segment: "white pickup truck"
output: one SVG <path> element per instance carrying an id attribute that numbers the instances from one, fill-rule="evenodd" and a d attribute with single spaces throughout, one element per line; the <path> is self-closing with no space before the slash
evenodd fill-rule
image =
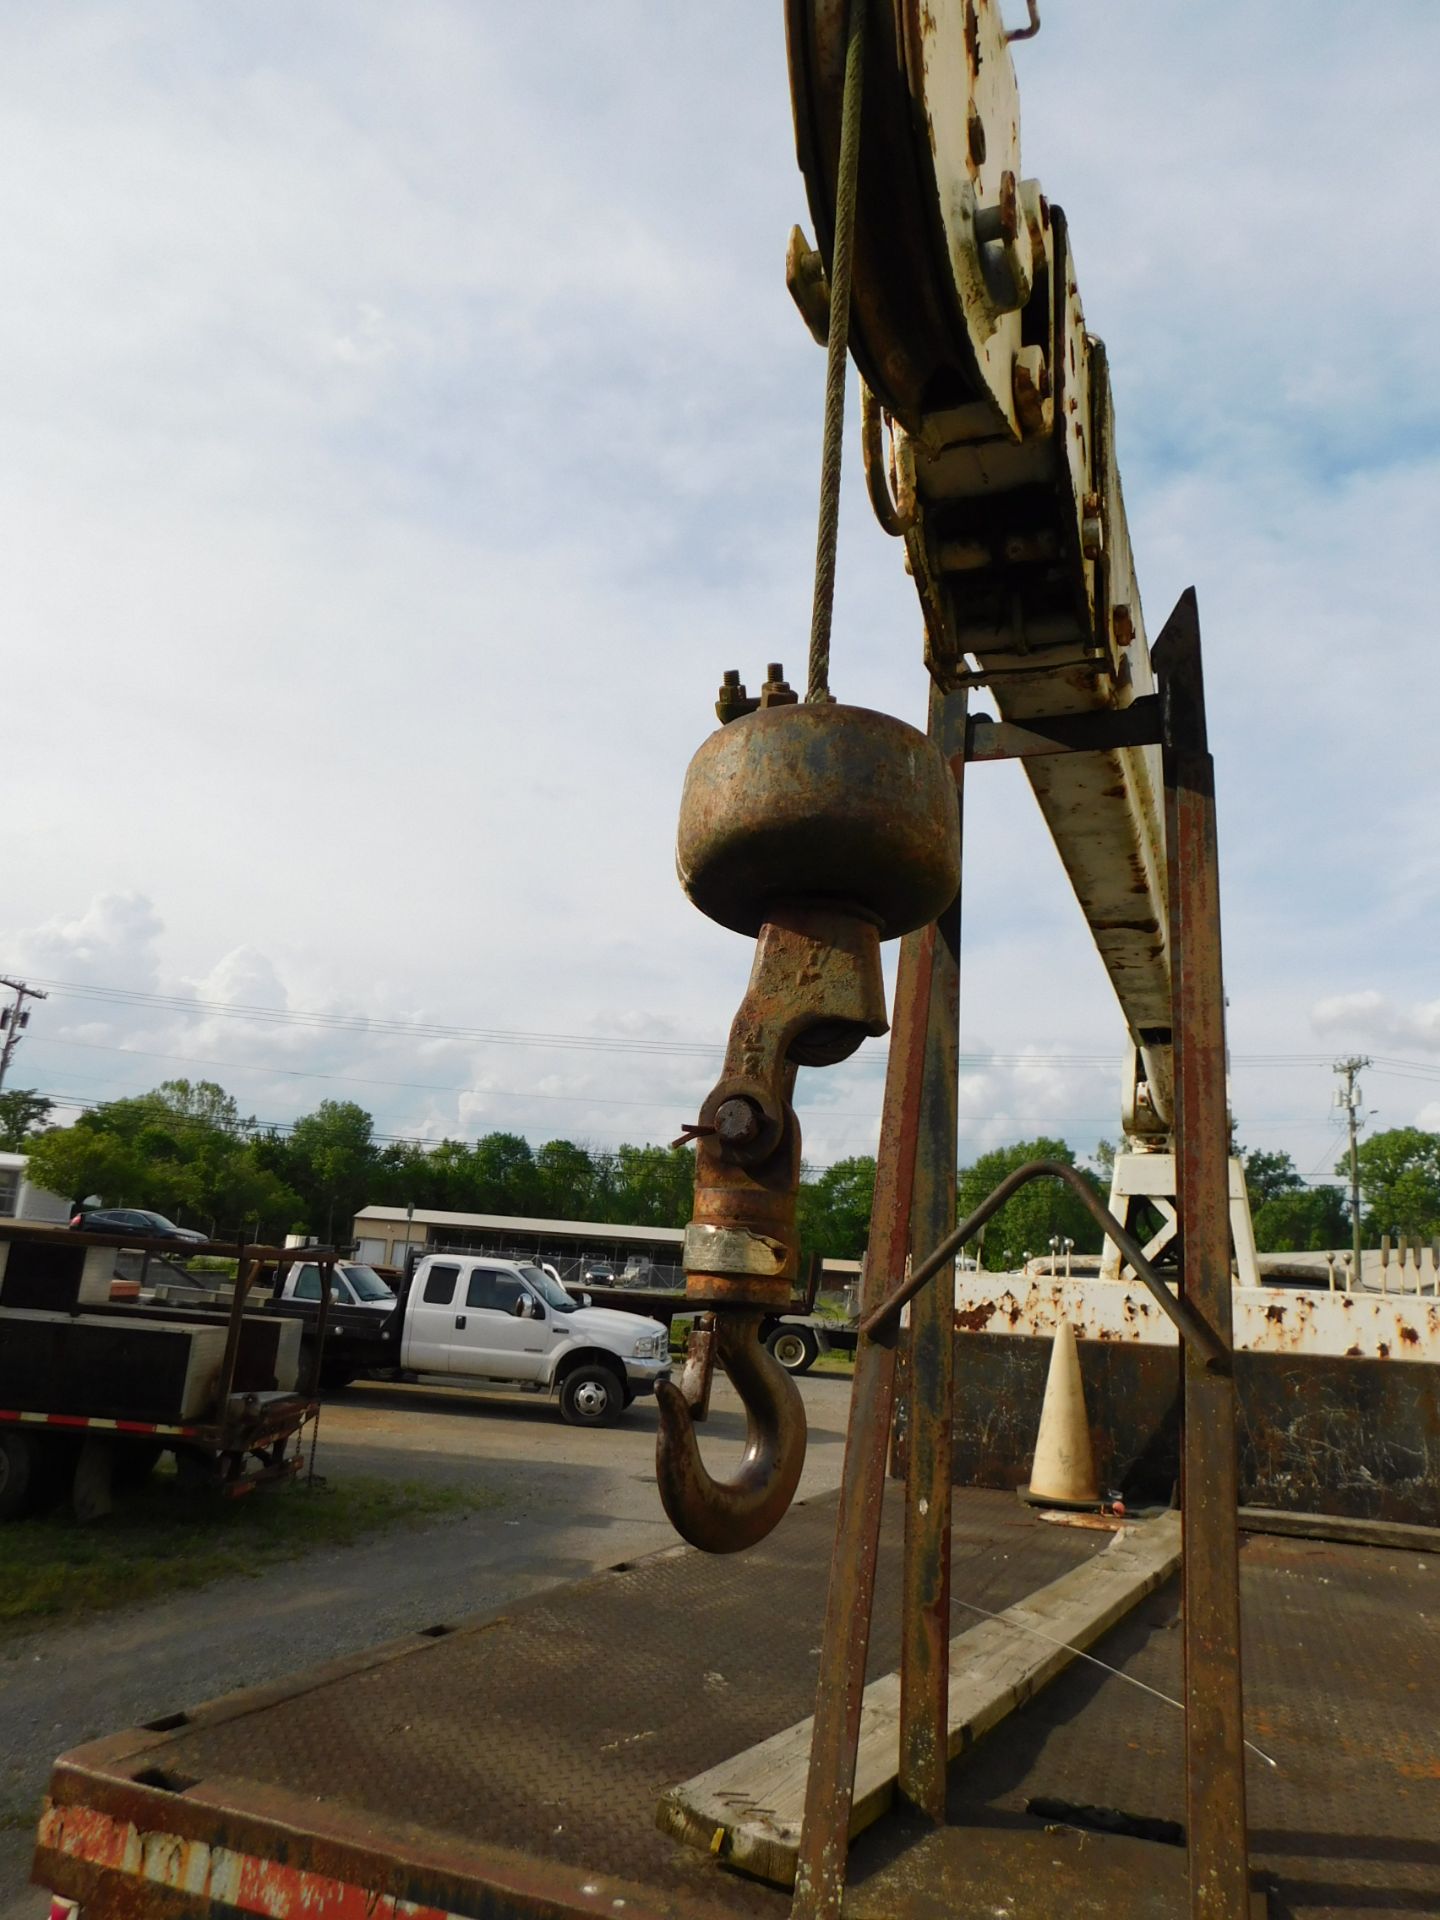
<path id="1" fill-rule="evenodd" d="M 417 1263 L 401 1314 L 395 1315 L 400 1350 L 396 1363 L 403 1371 L 541 1386 L 557 1395 L 560 1414 L 571 1425 L 611 1425 L 637 1396 L 653 1392 L 657 1381 L 670 1378 L 669 1333 L 661 1322 L 614 1309 L 578 1305 L 540 1266 L 481 1255 L 430 1254 Z"/>

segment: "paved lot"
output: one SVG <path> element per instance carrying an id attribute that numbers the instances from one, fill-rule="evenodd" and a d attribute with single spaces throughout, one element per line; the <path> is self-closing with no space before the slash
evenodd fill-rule
<path id="1" fill-rule="evenodd" d="M 498 1496 L 495 1507 L 415 1533 L 396 1534 L 273 1569 L 263 1581 L 239 1580 L 72 1626 L 58 1626 L 0 1643 L 0 1920 L 37 1920 L 43 1905 L 27 1881 L 31 1826 L 54 1755 L 83 1741 L 425 1626 L 502 1607 L 519 1596 L 664 1547 L 676 1538 L 660 1508 L 653 1480 L 655 1404 L 637 1401 L 616 1429 L 596 1432 L 566 1427 L 543 1395 L 481 1393 L 445 1386 L 360 1384 L 323 1408 L 316 1470 L 337 1480 L 348 1473 L 479 1485 Z M 839 1485 L 849 1373 L 808 1375 L 799 1382 L 807 1407 L 811 1440 L 800 1500 Z M 721 1476 L 743 1448 L 744 1414 L 727 1382 L 717 1376 L 711 1419 L 701 1443 L 709 1466 Z"/>

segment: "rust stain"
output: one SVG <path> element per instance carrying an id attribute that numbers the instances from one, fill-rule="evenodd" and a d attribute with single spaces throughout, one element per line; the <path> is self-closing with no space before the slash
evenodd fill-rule
<path id="1" fill-rule="evenodd" d="M 1419 1335 L 1416 1329 L 1402 1322 L 1398 1328 L 1400 1338 L 1403 1343 L 1409 1345 L 1419 1345 Z"/>
<path id="2" fill-rule="evenodd" d="M 955 1314 L 955 1326 L 957 1331 L 972 1332 L 979 1332 L 987 1325 L 995 1310 L 993 1303 L 986 1301 L 967 1309 L 956 1309 Z"/>
<path id="3" fill-rule="evenodd" d="M 1268 1322 L 1278 1325 L 1284 1323 L 1285 1311 L 1284 1306 L 1276 1305 L 1270 1305 L 1265 1310 L 1265 1317 Z"/>

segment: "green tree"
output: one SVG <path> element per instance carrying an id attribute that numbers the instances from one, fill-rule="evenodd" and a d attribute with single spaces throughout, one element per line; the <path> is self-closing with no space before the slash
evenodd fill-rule
<path id="1" fill-rule="evenodd" d="M 1256 1206 L 1252 1201 L 1252 1217 L 1257 1249 L 1262 1252 L 1317 1251 L 1340 1248 L 1349 1243 L 1349 1211 L 1339 1190 L 1328 1185 L 1309 1189 L 1299 1185 L 1276 1192 Z"/>
<path id="2" fill-rule="evenodd" d="M 1388 1231 L 1426 1240 L 1440 1232 L 1440 1135 L 1410 1126 L 1381 1131 L 1359 1145 L 1358 1158 L 1366 1233 L 1373 1239 Z M 1348 1178 L 1348 1160 L 1341 1160 L 1334 1170 L 1343 1178 Z"/>
<path id="3" fill-rule="evenodd" d="M 53 1102 L 33 1089 L 17 1089 L 0 1090 L 0 1150 L 15 1152 L 26 1151 L 32 1137 L 45 1127 L 53 1110 Z"/>
<path id="4" fill-rule="evenodd" d="M 688 1222 L 692 1213 L 695 1165 L 692 1149 L 624 1144 L 614 1156 L 614 1184 L 611 1196 L 615 1219 L 628 1224 L 681 1227 Z"/>
<path id="5" fill-rule="evenodd" d="M 1304 1189 L 1304 1182 L 1295 1167 L 1291 1156 L 1285 1151 L 1241 1150 L 1240 1155 L 1252 1212 L 1257 1212 L 1269 1202 Z"/>
<path id="6" fill-rule="evenodd" d="M 477 1211 L 492 1213 L 528 1215 L 533 1212 L 537 1189 L 533 1150 L 523 1136 L 506 1132 L 495 1132 L 482 1136 L 472 1150 Z"/>
<path id="7" fill-rule="evenodd" d="M 146 1163 L 135 1148 L 115 1135 L 87 1123 L 88 1114 L 72 1127 L 52 1130 L 27 1144 L 27 1177 L 35 1184 L 75 1201 L 94 1195 L 107 1205 L 140 1206 L 153 1204 Z"/>
<path id="8" fill-rule="evenodd" d="M 261 1161 L 267 1170 L 279 1176 L 300 1198 L 306 1225 L 329 1242 L 337 1235 L 348 1239 L 354 1214 L 370 1201 L 379 1158 L 374 1142 L 372 1116 L 355 1102 L 324 1100 L 315 1111 L 296 1120 L 287 1137 L 267 1136 Z"/>
<path id="9" fill-rule="evenodd" d="M 280 1234 L 300 1206 L 296 1194 L 263 1164 L 253 1137 L 253 1121 L 242 1117 L 232 1097 L 214 1082 L 173 1080 L 153 1090 L 85 1112 L 73 1127 L 41 1135 L 30 1155 L 32 1178 L 74 1199 L 96 1192 L 106 1204 L 143 1206 L 198 1223 L 210 1234 L 227 1237 L 258 1228 L 262 1235 Z"/>
<path id="10" fill-rule="evenodd" d="M 536 1206 L 545 1217 L 596 1220 L 606 1218 L 605 1206 L 609 1199 L 609 1157 L 594 1156 L 583 1147 L 566 1140 L 550 1140 L 537 1149 L 534 1158 Z"/>
<path id="11" fill-rule="evenodd" d="M 984 1241 L 984 1265 L 995 1272 L 1018 1267 L 1026 1253 L 1038 1255 L 1047 1251 L 1051 1237 L 1069 1238 L 1078 1252 L 1098 1252 L 1102 1241 L 1101 1230 L 1072 1191 L 1055 1179 L 1037 1179 L 1022 1187 L 988 1223 Z M 1043 1137 L 991 1150 L 959 1173 L 958 1214 L 961 1219 L 976 1208 L 1005 1176 L 1028 1161 L 1046 1159 L 1076 1165 L 1074 1153 L 1064 1141 Z M 1105 1197 L 1097 1176 L 1083 1167 L 1082 1175 L 1101 1198 Z"/>
<path id="12" fill-rule="evenodd" d="M 865 1253 L 873 1204 L 876 1163 L 873 1156 L 865 1155 L 839 1160 L 813 1177 L 803 1178 L 799 1191 L 797 1212 L 801 1244 L 805 1251 L 836 1259 L 860 1258 Z"/>
<path id="13" fill-rule="evenodd" d="M 390 1143 L 377 1155 L 367 1200 L 379 1204 L 457 1211 L 478 1211 L 476 1170 L 471 1146 L 463 1141 L 446 1138 L 432 1145 L 411 1141 Z"/>

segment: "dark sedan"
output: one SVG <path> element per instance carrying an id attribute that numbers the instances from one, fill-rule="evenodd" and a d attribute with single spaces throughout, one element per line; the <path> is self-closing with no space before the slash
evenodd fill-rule
<path id="1" fill-rule="evenodd" d="M 134 1209 L 92 1209 L 75 1212 L 70 1223 L 73 1229 L 101 1234 L 125 1234 L 154 1239 L 169 1239 L 193 1245 L 206 1242 L 209 1236 L 205 1233 L 180 1227 L 158 1212 Z"/>

